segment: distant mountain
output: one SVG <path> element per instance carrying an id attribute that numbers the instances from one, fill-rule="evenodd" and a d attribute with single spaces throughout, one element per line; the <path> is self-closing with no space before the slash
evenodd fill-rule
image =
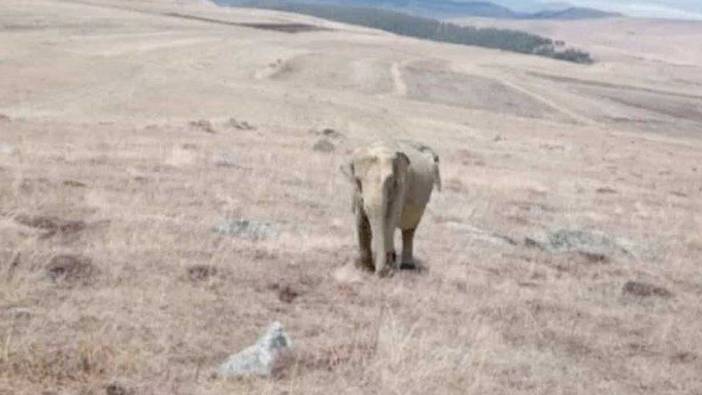
<path id="1" fill-rule="evenodd" d="M 487 1 L 469 1 L 437 0 L 297 0 L 291 2 L 321 5 L 333 5 L 357 7 L 373 7 L 414 14 L 420 16 L 439 18 L 445 18 L 467 16 L 485 17 L 502 19 L 513 18 L 517 18 L 520 14 L 506 7 Z"/>
<path id="2" fill-rule="evenodd" d="M 540 3 L 538 7 L 531 10 L 532 14 L 540 11 L 551 11 L 564 10 L 575 6 L 571 3 L 559 1 L 550 1 L 552 2 Z"/>
<path id="3" fill-rule="evenodd" d="M 550 19 L 567 20 L 590 19 L 617 17 L 623 16 L 622 14 L 609 12 L 590 8 L 578 7 L 571 7 L 566 9 L 554 10 L 548 10 L 535 13 L 528 16 L 527 19 Z"/>
<path id="4" fill-rule="evenodd" d="M 567 3 L 560 3 L 564 8 L 554 8 L 553 5 L 534 13 L 515 11 L 507 7 L 488 1 L 427 0 L 286 0 L 213 0 L 218 3 L 232 5 L 246 5 L 251 3 L 264 4 L 268 3 L 275 4 L 286 3 L 295 4 L 328 5 L 351 7 L 365 7 L 378 8 L 412 14 L 418 16 L 442 19 L 469 17 L 480 17 L 502 19 L 582 19 L 611 17 L 620 15 L 589 8 L 569 7 Z"/>

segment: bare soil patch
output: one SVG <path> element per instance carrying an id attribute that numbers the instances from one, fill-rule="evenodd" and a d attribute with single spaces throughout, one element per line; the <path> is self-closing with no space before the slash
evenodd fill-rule
<path id="1" fill-rule="evenodd" d="M 664 298 L 669 298 L 673 296 L 671 292 L 665 288 L 648 283 L 641 282 L 635 281 L 629 281 L 623 285 L 622 292 L 627 295 L 642 297 L 652 297 L 652 296 Z"/>
<path id="2" fill-rule="evenodd" d="M 98 270 L 89 257 L 77 255 L 59 255 L 52 258 L 46 267 L 46 271 L 49 278 L 55 282 L 72 285 L 80 284 L 84 285 L 88 285 L 94 281 L 94 277 L 98 274 Z"/>
<path id="3" fill-rule="evenodd" d="M 187 268 L 187 273 L 188 277 L 191 281 L 196 282 L 207 280 L 217 275 L 218 271 L 216 267 L 209 265 L 198 264 L 200 265 L 194 265 Z"/>
<path id="4" fill-rule="evenodd" d="M 41 238 L 49 238 L 56 235 L 62 235 L 64 236 L 78 233 L 86 229 L 87 223 L 81 220 L 67 220 L 52 216 L 36 215 L 30 215 L 22 214 L 15 217 L 16 222 L 22 225 L 45 231 Z"/>

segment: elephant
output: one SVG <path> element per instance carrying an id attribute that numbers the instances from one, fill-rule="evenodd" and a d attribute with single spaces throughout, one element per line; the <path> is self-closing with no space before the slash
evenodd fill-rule
<path id="1" fill-rule="evenodd" d="M 441 181 L 439 167 L 439 156 L 429 147 L 423 144 L 406 140 L 399 140 L 390 142 L 384 141 L 371 144 L 355 150 L 344 172 L 353 184 L 352 209 L 356 218 L 355 224 L 360 252 L 359 264 L 382 277 L 391 273 L 396 267 L 396 257 L 394 245 L 395 228 L 399 228 L 402 233 L 401 269 L 411 269 L 416 268 L 413 256 L 413 244 L 415 232 L 420 222 L 434 187 L 441 191 Z"/>

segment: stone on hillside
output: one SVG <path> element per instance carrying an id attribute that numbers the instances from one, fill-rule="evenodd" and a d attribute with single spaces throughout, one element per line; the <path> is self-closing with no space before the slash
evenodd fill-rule
<path id="1" fill-rule="evenodd" d="M 0 143 L 0 155 L 13 155 L 17 152 L 17 148 L 11 145 L 7 144 Z"/>
<path id="2" fill-rule="evenodd" d="M 262 222 L 244 219 L 238 219 L 236 220 L 228 220 L 219 225 L 214 228 L 214 231 L 220 234 L 237 237 L 254 241 L 278 237 L 279 231 L 274 224 L 266 222 Z"/>
<path id="3" fill-rule="evenodd" d="M 214 159 L 214 164 L 219 167 L 239 168 L 240 167 L 236 156 L 232 154 L 228 153 L 219 153 Z"/>
<path id="4" fill-rule="evenodd" d="M 211 122 L 208 120 L 200 119 L 202 120 L 192 121 L 189 124 L 191 128 L 200 130 L 208 133 L 215 134 L 216 132 Z"/>
<path id="5" fill-rule="evenodd" d="M 291 340 L 285 331 L 281 323 L 276 321 L 271 325 L 255 344 L 236 354 L 231 355 L 217 370 L 218 375 L 225 378 L 234 378 L 254 375 L 268 377 L 272 375 L 281 356 L 293 346 Z"/>
<path id="6" fill-rule="evenodd" d="M 326 139 L 321 139 L 314 144 L 313 149 L 315 151 L 327 153 L 333 152 L 335 150 L 335 146 L 333 143 Z"/>
<path id="7" fill-rule="evenodd" d="M 228 126 L 235 129 L 240 130 L 255 130 L 256 128 L 252 125 L 245 121 L 239 121 L 234 118 L 230 118 L 228 122 Z"/>
<path id="8" fill-rule="evenodd" d="M 532 247 L 536 247 L 552 253 L 559 253 L 576 252 L 589 257 L 606 257 L 618 254 L 629 255 L 629 251 L 623 247 L 614 239 L 598 232 L 592 232 L 581 230 L 566 230 L 562 229 L 547 234 L 545 240 L 540 240 L 529 238 L 525 239 L 525 245 Z"/>

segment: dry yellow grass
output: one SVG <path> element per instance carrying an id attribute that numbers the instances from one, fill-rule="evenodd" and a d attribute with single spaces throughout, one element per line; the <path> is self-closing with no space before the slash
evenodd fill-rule
<path id="1" fill-rule="evenodd" d="M 134 394 L 484 393 L 498 394 L 539 393 L 693 394 L 702 392 L 702 277 L 699 266 L 702 249 L 702 153 L 699 74 L 655 59 L 613 58 L 590 67 L 472 48 L 429 43 L 331 24 L 341 30 L 292 35 L 155 15 L 176 8 L 162 1 L 133 12 L 56 0 L 9 0 L 0 5 L 0 114 L 0 144 L 16 148 L 0 154 L 0 394 L 102 394 L 124 390 Z M 412 137 L 430 144 L 440 153 L 445 190 L 434 197 L 416 237 L 416 252 L 426 269 L 420 273 L 404 272 L 383 280 L 347 268 L 356 255 L 348 186 L 337 169 L 353 147 L 379 136 Z M 211 378 L 212 367 L 247 345 L 274 319 L 284 323 L 297 348 L 278 378 L 232 381 Z M 599 258 L 576 253 L 551 254 L 524 242 L 557 229 L 592 230 L 614 237 L 630 252 Z M 216 234 L 211 229 L 229 217 L 273 222 L 281 231 L 277 238 L 254 241 Z M 313 19 L 260 11 L 227 11 L 193 5 L 176 9 L 233 21 L 305 21 Z M 324 126 L 343 132 L 331 154 L 311 150 Z M 635 297 L 624 291 L 629 280 L 650 284 L 670 291 Z M 232 127 L 231 116 L 256 126 L 252 131 Z M 197 120 L 210 120 L 214 134 L 205 130 Z M 135 2 L 114 2 L 121 7 L 136 7 Z"/>

